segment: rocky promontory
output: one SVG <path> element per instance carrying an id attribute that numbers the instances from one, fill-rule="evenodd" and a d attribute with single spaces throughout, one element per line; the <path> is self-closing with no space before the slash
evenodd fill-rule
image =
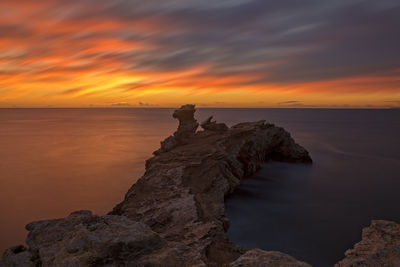
<path id="1" fill-rule="evenodd" d="M 143 176 L 129 189 L 123 201 L 108 214 L 103 216 L 94 215 L 89 211 L 81 211 L 73 212 L 66 218 L 33 222 L 25 226 L 29 232 L 26 243 L 28 247 L 22 245 L 10 248 L 4 252 L 0 266 L 169 266 L 173 267 L 188 266 L 310 266 L 288 255 L 278 252 L 269 252 L 256 249 L 247 251 L 243 248 L 230 242 L 226 233 L 229 227 L 224 202 L 226 196 L 234 191 L 243 178 L 247 177 L 260 169 L 266 160 L 312 163 L 308 152 L 294 141 L 290 134 L 282 128 L 262 121 L 240 123 L 231 127 L 215 121 L 211 117 L 201 123 L 202 130 L 198 130 L 199 124 L 194 117 L 195 109 L 194 105 L 185 105 L 174 112 L 173 117 L 179 120 L 179 126 L 175 133 L 161 142 L 161 146 L 146 163 L 146 170 Z M 353 266 L 344 263 L 339 266 Z"/>

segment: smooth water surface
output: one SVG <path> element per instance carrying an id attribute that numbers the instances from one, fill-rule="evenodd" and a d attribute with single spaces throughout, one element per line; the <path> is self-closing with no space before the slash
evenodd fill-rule
<path id="1" fill-rule="evenodd" d="M 266 117 L 285 127 L 292 132 L 297 141 L 309 150 L 314 161 L 312 165 L 271 162 L 266 163 L 263 169 L 252 177 L 245 180 L 234 194 L 227 199 L 227 210 L 231 225 L 228 234 L 231 240 L 249 248 L 257 247 L 267 250 L 275 250 L 287 253 L 314 266 L 331 266 L 344 257 L 344 252 L 361 239 L 361 229 L 369 224 L 372 219 L 394 220 L 400 224 L 400 112 L 396 110 L 297 110 L 271 110 L 264 113 Z"/>
<path id="2" fill-rule="evenodd" d="M 158 148 L 161 138 L 168 135 L 175 130 L 177 122 L 169 116 L 173 110 L 121 109 L 0 109 L 0 250 L 15 244 L 23 243 L 26 235 L 24 227 L 30 221 L 44 219 L 64 217 L 74 210 L 88 209 L 98 214 L 105 214 L 121 201 L 129 188 L 143 173 L 145 160 L 150 157 L 152 152 Z"/>

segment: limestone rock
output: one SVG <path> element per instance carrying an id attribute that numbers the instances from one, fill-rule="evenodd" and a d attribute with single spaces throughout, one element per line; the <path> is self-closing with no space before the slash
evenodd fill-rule
<path id="1" fill-rule="evenodd" d="M 235 261 L 230 264 L 229 267 L 310 267 L 312 266 L 304 262 L 299 261 L 292 257 L 286 254 L 280 252 L 274 251 L 265 251 L 258 249 L 253 249 L 248 251 L 240 257 Z"/>
<path id="2" fill-rule="evenodd" d="M 209 131 L 215 131 L 220 132 L 227 131 L 228 129 L 227 125 L 224 123 L 217 123 L 216 121 L 212 121 L 213 116 L 211 116 L 203 122 L 202 121 L 201 126 L 204 130 Z"/>
<path id="3" fill-rule="evenodd" d="M 374 220 L 369 227 L 364 228 L 362 232 L 362 239 L 359 243 L 355 244 L 354 248 L 350 249 L 345 252 L 345 258 L 334 266 L 338 267 L 365 266 L 372 267 L 388 266 L 389 267 L 396 267 L 400 266 L 400 225 L 393 222 L 381 220 Z"/>

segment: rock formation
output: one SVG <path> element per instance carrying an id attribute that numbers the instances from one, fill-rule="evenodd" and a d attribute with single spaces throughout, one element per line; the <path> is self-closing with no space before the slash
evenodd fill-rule
<path id="1" fill-rule="evenodd" d="M 0 266 L 169 266 L 174 267 L 187 266 L 309 266 L 283 253 L 262 251 L 257 249 L 248 251 L 230 242 L 226 234 L 229 226 L 224 203 L 225 197 L 239 185 L 241 180 L 260 169 L 265 160 L 271 159 L 292 162 L 312 162 L 308 152 L 294 141 L 284 129 L 262 121 L 241 123 L 229 128 L 224 124 L 213 122 L 211 117 L 202 124 L 204 131 L 197 131 L 198 124 L 194 117 L 195 105 L 185 105 L 174 112 L 173 117 L 179 119 L 179 126 L 176 132 L 161 143 L 161 148 L 154 152 L 155 156 L 146 161 L 146 172 L 128 191 L 124 200 L 107 215 L 101 216 L 92 215 L 89 211 L 74 212 L 66 218 L 34 222 L 25 226 L 29 232 L 27 239 L 28 248 L 21 246 L 14 247 L 5 251 Z"/>
<path id="2" fill-rule="evenodd" d="M 167 152 L 179 145 L 185 144 L 190 137 L 194 135 L 199 125 L 194 118 L 195 106 L 190 104 L 188 104 L 183 106 L 179 109 L 174 111 L 173 117 L 179 120 L 179 125 L 177 131 L 171 136 L 170 136 L 161 142 L 161 146 L 159 150 L 155 151 L 154 154 L 156 155 L 163 152 Z"/>
<path id="3" fill-rule="evenodd" d="M 393 222 L 380 220 L 374 220 L 369 227 L 364 228 L 362 232 L 362 239 L 359 243 L 355 244 L 354 248 L 350 249 L 345 252 L 345 258 L 335 265 L 335 267 L 367 266 L 379 267 L 384 266 L 393 267 L 400 266 L 400 225 Z"/>
<path id="4" fill-rule="evenodd" d="M 304 262 L 299 261 L 292 257 L 283 253 L 275 251 L 265 251 L 258 249 L 253 249 L 248 251 L 244 254 L 235 261 L 230 264 L 229 267 L 289 267 L 310 267 L 312 266 Z"/>
<path id="5" fill-rule="evenodd" d="M 35 260 L 32 251 L 28 251 L 27 248 L 22 245 L 18 245 L 5 250 L 3 254 L 2 259 L 0 262 L 0 266 L 4 267 L 19 266 L 26 266 L 28 267 L 38 265 L 40 266 L 39 263 L 35 264 Z"/>
<path id="6" fill-rule="evenodd" d="M 175 118 L 179 120 L 179 125 L 177 130 L 174 134 L 174 136 L 178 142 L 180 141 L 184 141 L 195 133 L 199 125 L 195 119 L 194 120 L 195 107 L 194 105 L 188 104 L 183 106 L 179 109 L 174 111 L 173 116 Z"/>
<path id="7" fill-rule="evenodd" d="M 227 125 L 223 123 L 216 123 L 216 121 L 212 121 L 213 116 L 210 116 L 209 118 L 204 121 L 201 125 L 202 128 L 207 131 L 215 131 L 220 132 L 227 131 L 228 129 Z"/>
<path id="8" fill-rule="evenodd" d="M 158 154 L 146 162 L 146 171 L 144 175 L 127 193 L 124 201 L 115 207 L 111 214 L 126 216 L 131 219 L 148 225 L 164 239 L 169 242 L 178 242 L 187 246 L 195 259 L 207 266 L 218 266 L 231 262 L 244 252 L 233 244 L 229 243 L 226 233 L 230 223 L 226 217 L 224 202 L 225 196 L 230 193 L 240 184 L 240 180 L 258 170 L 266 159 L 278 158 L 282 160 L 298 162 L 312 162 L 307 151 L 295 143 L 291 137 L 284 129 L 260 121 L 251 123 L 241 123 L 226 131 L 200 131 L 192 135 L 186 135 L 185 144 L 177 146 L 169 151 Z M 197 125 L 188 115 L 185 119 L 192 121 L 191 125 Z M 187 107 L 181 107 L 186 113 Z M 173 114 L 182 114 L 179 110 Z M 183 128 L 179 127 L 178 132 Z"/>

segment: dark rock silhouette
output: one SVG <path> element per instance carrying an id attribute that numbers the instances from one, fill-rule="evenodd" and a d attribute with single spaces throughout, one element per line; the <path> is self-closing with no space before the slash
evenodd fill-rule
<path id="1" fill-rule="evenodd" d="M 174 136 L 178 141 L 183 141 L 193 135 L 196 131 L 199 125 L 195 119 L 194 120 L 195 107 L 194 105 L 188 104 L 183 106 L 179 109 L 174 111 L 173 116 L 175 118 L 179 120 L 179 125 L 177 130 L 174 134 Z"/>
<path id="2" fill-rule="evenodd" d="M 226 131 L 229 129 L 226 124 L 222 123 L 216 123 L 216 121 L 212 121 L 213 116 L 211 116 L 207 119 L 202 123 L 201 122 L 201 126 L 204 130 L 221 132 Z"/>
<path id="3" fill-rule="evenodd" d="M 177 131 L 171 136 L 170 136 L 161 142 L 161 146 L 159 150 L 155 151 L 156 152 L 152 153 L 156 155 L 162 152 L 166 152 L 172 149 L 178 145 L 186 144 L 188 138 L 194 135 L 199 125 L 194 118 L 195 106 L 190 104 L 188 104 L 183 106 L 179 109 L 174 111 L 173 117 L 179 120 L 179 125 Z"/>
<path id="4" fill-rule="evenodd" d="M 230 242 L 226 234 L 229 226 L 224 203 L 225 197 L 234 191 L 242 179 L 256 172 L 266 160 L 272 159 L 291 162 L 312 162 L 311 158 L 306 150 L 295 142 L 288 132 L 264 121 L 240 123 L 229 128 L 224 123 L 217 123 L 210 118 L 202 124 L 204 131 L 197 131 L 198 124 L 194 117 L 195 105 L 185 105 L 174 112 L 173 117 L 179 120 L 178 130 L 173 135 L 161 142 L 161 148 L 154 152 L 155 156 L 146 161 L 146 172 L 128 191 L 124 200 L 107 215 L 103 216 L 92 215 L 89 211 L 74 212 L 66 218 L 34 222 L 25 226 L 29 232 L 27 239 L 28 248 L 21 246 L 11 248 L 5 251 L 0 266 L 174 266 L 292 266 L 308 266 L 308 265 L 280 252 L 266 252 L 258 249 L 248 251 Z"/>
<path id="5" fill-rule="evenodd" d="M 34 266 L 34 262 L 32 261 L 33 255 L 32 256 L 32 251 L 28 251 L 27 248 L 21 245 L 18 245 L 5 250 L 3 254 L 2 259 L 0 262 L 0 266 L 4 267 L 13 266 Z"/>

